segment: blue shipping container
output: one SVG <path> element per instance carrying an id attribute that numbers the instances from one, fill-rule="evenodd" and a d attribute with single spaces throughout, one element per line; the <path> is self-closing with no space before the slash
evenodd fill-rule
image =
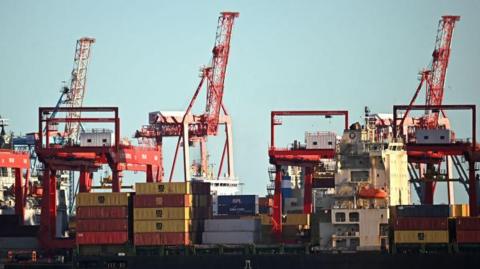
<path id="1" fill-rule="evenodd" d="M 219 195 L 218 198 L 218 205 L 258 205 L 258 195 Z"/>
<path id="2" fill-rule="evenodd" d="M 390 214 L 392 218 L 411 217 L 444 217 L 448 218 L 450 209 L 448 205 L 401 205 L 395 206 L 390 208 Z"/>
<path id="3" fill-rule="evenodd" d="M 257 205 L 253 204 L 247 204 L 239 205 L 235 204 L 225 205 L 220 205 L 219 203 L 218 208 L 218 215 L 242 216 L 247 216 L 254 215 L 258 214 L 259 208 L 257 203 Z"/>

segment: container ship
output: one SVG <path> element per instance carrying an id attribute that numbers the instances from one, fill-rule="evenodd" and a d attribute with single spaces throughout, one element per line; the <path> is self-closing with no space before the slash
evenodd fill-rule
<path id="1" fill-rule="evenodd" d="M 200 69 L 200 81 L 187 108 L 181 112 L 159 110 L 148 113 L 148 124 L 139 127 L 134 136 L 138 143 L 121 138 L 119 107 L 83 107 L 87 68 L 95 38 L 83 37 L 76 43 L 71 85 L 63 87 L 56 106 L 38 108 L 38 130 L 25 139 L 8 137 L 3 130 L 0 137 L 1 207 L 0 253 L 3 268 L 287 268 L 295 267 L 392 268 L 439 266 L 474 266 L 480 264 L 480 219 L 478 212 L 480 147 L 476 144 L 475 105 L 444 105 L 436 99 L 438 88 L 432 74 L 445 78 L 453 29 L 459 16 L 443 16 L 440 22 L 432 67 L 422 72 L 420 84 L 410 105 L 394 105 L 392 114 L 376 114 L 365 108 L 363 122 L 350 123 L 348 110 L 303 110 L 271 111 L 271 141 L 265 156 L 269 161 L 266 195 L 239 193 L 240 181 L 235 174 L 232 120 L 222 100 L 234 21 L 240 15 L 235 12 L 222 12 L 219 17 L 215 42 L 210 63 Z M 305 136 L 285 146 L 276 146 L 276 128 L 284 117 L 343 117 L 344 123 L 340 130 L 306 130 Z M 456 136 L 444 111 L 455 109 L 470 112 L 473 119 L 471 137 L 462 140 Z M 216 169 L 209 163 L 208 137 L 219 135 L 223 129 L 225 138 L 218 154 L 221 158 Z M 433 204 L 434 187 L 443 182 L 448 186 L 448 204 Z M 469 196 L 469 204 L 455 204 L 453 181 L 461 182 Z M 165 169 L 164 160 L 166 138 L 177 140 L 170 170 Z M 205 87 L 207 97 L 204 111 L 198 114 L 193 112 L 199 93 Z M 425 83 L 430 100 L 424 105 L 414 105 L 416 97 Z M 144 179 L 127 184 L 128 171 L 144 175 Z M 109 175 L 96 184 L 94 175 L 108 169 Z M 180 164 L 183 175 L 175 175 L 178 155 L 182 155 Z M 198 150 L 200 161 L 191 161 L 191 150 Z M 416 110 L 426 111 L 422 116 L 414 117 L 410 113 Z M 420 204 L 412 204 L 414 192 L 420 198 Z M 102 124 L 101 128 L 86 128 L 95 124 Z"/>

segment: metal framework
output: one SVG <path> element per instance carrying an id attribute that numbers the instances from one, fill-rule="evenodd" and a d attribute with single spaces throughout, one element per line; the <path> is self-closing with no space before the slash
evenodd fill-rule
<path id="1" fill-rule="evenodd" d="M 447 156 L 464 156 L 469 165 L 468 182 L 468 190 L 470 210 L 470 216 L 478 216 L 477 196 L 476 189 L 477 183 L 475 177 L 475 163 L 480 161 L 480 147 L 476 141 L 476 105 L 441 105 L 437 106 L 417 105 L 394 105 L 393 110 L 394 117 L 393 124 L 393 133 L 394 137 L 404 137 L 404 127 L 396 122 L 401 122 L 401 117 L 399 117 L 399 111 L 414 110 L 465 110 L 471 112 L 471 142 L 464 142 L 458 141 L 446 144 L 428 144 L 406 143 L 406 149 L 409 156 L 409 162 L 420 163 L 425 163 L 431 161 L 434 154 L 441 158 Z M 431 178 L 426 183 L 425 196 L 433 203 L 434 183 L 436 180 Z"/>
<path id="2" fill-rule="evenodd" d="M 276 117 L 285 116 L 324 116 L 328 117 L 335 116 L 344 116 L 344 129 L 348 129 L 348 111 L 341 110 L 337 111 L 271 111 L 271 142 L 268 152 L 270 164 L 275 165 L 274 194 L 274 201 L 272 219 L 273 224 L 272 229 L 273 234 L 280 240 L 282 231 L 282 208 L 283 210 L 281 188 L 282 173 L 281 166 L 300 166 L 304 168 L 304 213 L 311 214 L 313 209 L 312 204 L 312 195 L 313 169 L 316 164 L 320 163 L 321 159 L 333 159 L 335 156 L 335 149 L 299 149 L 277 148 L 275 145 L 275 126 L 283 124 Z"/>
<path id="3" fill-rule="evenodd" d="M 89 62 L 91 47 L 95 40 L 94 38 L 83 37 L 77 41 L 74 59 L 74 66 L 71 75 L 71 83 L 69 91 L 66 94 L 66 98 L 65 102 L 67 106 L 73 108 L 82 106 L 86 89 L 86 81 L 87 67 Z M 74 140 L 78 138 L 80 126 L 80 123 L 75 121 L 66 122 L 65 129 L 65 137 Z M 82 112 L 78 111 L 69 111 L 67 114 L 67 118 L 74 119 L 80 118 Z"/>
<path id="4" fill-rule="evenodd" d="M 161 149 L 164 137 L 178 137 L 172 167 L 170 172 L 169 181 L 172 181 L 179 149 L 183 141 L 184 180 L 189 181 L 191 177 L 190 172 L 190 157 L 188 144 L 191 142 L 200 142 L 201 165 L 204 170 L 207 166 L 207 156 L 206 143 L 208 136 L 213 136 L 217 135 L 218 125 L 225 125 L 225 130 L 226 138 L 218 172 L 218 176 L 221 174 L 225 155 L 227 155 L 228 168 L 227 177 L 234 178 L 232 133 L 231 120 L 222 102 L 224 91 L 224 84 L 229 55 L 231 35 L 233 29 L 234 19 L 238 17 L 240 13 L 234 12 L 222 12 L 218 21 L 217 31 L 210 65 L 202 69 L 201 79 L 191 100 L 185 112 L 182 116 L 174 115 L 162 115 L 160 112 L 155 119 L 136 133 L 136 137 L 154 139 Z M 193 115 L 191 112 L 197 98 L 206 80 L 207 87 L 207 96 L 205 112 L 200 115 Z M 164 170 L 162 165 L 160 169 L 162 175 Z M 220 114 L 222 109 L 223 115 Z"/>
<path id="5" fill-rule="evenodd" d="M 148 148 L 120 144 L 120 121 L 117 107 L 63 107 L 59 108 L 49 107 L 40 107 L 38 123 L 39 137 L 36 146 L 37 155 L 44 166 L 42 182 L 44 191 L 40 228 L 40 242 L 46 249 L 69 248 L 74 247 L 74 239 L 61 239 L 55 238 L 56 224 L 56 187 L 57 181 L 56 172 L 60 170 L 80 171 L 79 192 L 89 192 L 92 187 L 91 173 L 96 171 L 107 163 L 112 171 L 112 192 L 120 192 L 121 186 L 122 171 L 127 170 L 146 172 L 146 182 L 159 181 L 159 175 L 154 172 L 161 162 L 161 155 L 158 147 Z M 55 123 L 68 123 L 66 122 L 91 123 L 114 123 L 114 144 L 110 146 L 85 147 L 79 146 L 51 144 L 48 127 Z M 56 109 L 60 112 L 83 112 L 108 113 L 110 116 L 77 118 L 51 118 L 47 116 Z M 47 132 L 41 132 L 46 128 Z"/>
<path id="6" fill-rule="evenodd" d="M 26 199 L 28 195 L 28 186 L 30 174 L 30 157 L 28 152 L 19 152 L 14 150 L 4 149 L 0 149 L 0 167 L 5 168 L 11 168 L 14 170 L 15 180 L 14 190 L 15 194 L 15 214 L 20 217 L 20 223 L 23 225 L 25 218 L 25 211 Z M 25 170 L 25 179 L 23 176 Z"/>

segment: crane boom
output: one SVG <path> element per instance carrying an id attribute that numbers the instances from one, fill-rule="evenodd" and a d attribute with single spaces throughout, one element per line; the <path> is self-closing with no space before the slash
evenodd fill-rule
<path id="1" fill-rule="evenodd" d="M 435 45 L 435 48 L 432 54 L 432 61 L 431 68 L 428 73 L 427 78 L 426 103 L 427 106 L 438 106 L 442 104 L 444 93 L 444 88 L 451 47 L 452 37 L 455 24 L 461 18 L 458 16 L 443 16 L 439 23 Z M 429 109 L 425 111 L 424 127 L 429 129 L 436 128 L 438 124 L 439 111 L 431 113 Z"/>
<path id="2" fill-rule="evenodd" d="M 87 68 L 90 56 L 91 46 L 96 40 L 92 38 L 85 37 L 78 40 L 77 41 L 74 59 L 74 66 L 71 75 L 71 83 L 70 88 L 67 94 L 65 103 L 69 107 L 80 107 L 82 106 L 86 88 L 86 78 Z M 80 125 L 79 122 L 67 122 L 65 126 L 65 138 L 76 140 L 78 138 Z M 73 119 L 80 118 L 81 114 L 80 112 L 67 112 L 67 118 Z"/>
<path id="3" fill-rule="evenodd" d="M 238 17 L 240 13 L 234 12 L 222 12 L 219 18 L 216 35 L 215 45 L 212 51 L 213 57 L 212 55 L 211 67 L 208 68 L 206 73 L 207 77 L 207 86 L 208 90 L 207 95 L 207 102 L 204 117 L 206 121 L 208 135 L 216 135 L 218 127 L 219 117 L 222 101 L 224 88 L 224 84 L 229 55 L 230 46 L 230 42 L 234 19 Z"/>

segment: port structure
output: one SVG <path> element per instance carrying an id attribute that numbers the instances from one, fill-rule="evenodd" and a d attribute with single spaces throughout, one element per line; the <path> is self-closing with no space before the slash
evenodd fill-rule
<path id="1" fill-rule="evenodd" d="M 301 166 L 304 170 L 304 206 L 303 213 L 309 214 L 313 212 L 312 197 L 312 186 L 314 166 L 320 163 L 322 159 L 334 159 L 335 155 L 336 149 L 309 149 L 281 148 L 275 146 L 275 127 L 283 124 L 277 117 L 286 116 L 323 116 L 329 118 L 333 116 L 344 116 L 344 130 L 348 129 L 348 111 L 342 110 L 335 111 L 331 110 L 320 111 L 316 110 L 310 111 L 271 111 L 271 139 L 270 146 L 268 150 L 269 160 L 270 164 L 275 165 L 274 194 L 274 200 L 272 218 L 272 232 L 277 239 L 281 241 L 282 225 L 282 200 L 281 187 L 282 173 L 281 166 Z"/>
<path id="2" fill-rule="evenodd" d="M 444 110 L 430 109 L 430 107 L 441 106 L 443 102 L 445 81 L 450 57 L 453 34 L 456 22 L 460 20 L 460 16 L 444 15 L 441 19 L 438 25 L 435 46 L 432 55 L 432 61 L 429 67 L 420 71 L 420 82 L 409 104 L 405 110 L 404 116 L 400 120 L 399 126 L 405 126 L 408 128 L 406 136 L 404 137 L 406 141 L 414 141 L 418 131 L 424 133 L 427 137 L 436 133 L 447 132 L 450 134 L 450 131 L 440 131 L 450 129 L 450 122 Z M 409 172 L 414 177 L 418 174 L 421 176 L 428 174 L 432 175 L 438 173 L 444 156 L 436 154 L 430 154 L 427 159 L 424 157 L 421 162 L 418 158 L 415 162 L 420 169 L 419 173 L 415 171 L 414 167 L 410 165 Z M 429 180 L 425 182 L 414 183 L 415 189 L 422 203 L 427 204 L 433 204 L 436 181 Z M 408 117 L 423 86 L 425 86 L 425 105 L 427 108 L 422 116 L 418 118 L 412 118 Z M 447 173 L 447 177 L 452 177 L 452 158 L 446 158 L 445 162 Z M 449 203 L 454 201 L 453 183 L 447 182 Z M 414 158 L 412 151 L 409 154 L 409 161 Z M 455 162 L 453 162 L 458 170 L 462 168 Z M 450 135 L 454 136 L 453 131 Z"/>
<path id="3" fill-rule="evenodd" d="M 18 151 L 11 149 L 0 149 L 0 167 L 5 168 L 11 168 L 14 170 L 15 180 L 14 188 L 15 198 L 15 213 L 20 219 L 20 224 L 23 225 L 25 218 L 25 213 L 26 199 L 29 194 L 30 161 L 30 156 L 28 152 Z"/>
<path id="4" fill-rule="evenodd" d="M 122 172 L 125 170 L 146 172 L 146 182 L 159 181 L 158 174 L 154 176 L 153 170 L 160 165 L 161 155 L 157 147 L 142 147 L 120 144 L 120 119 L 117 107 L 39 107 L 38 130 L 39 138 L 36 142 L 36 153 L 44 168 L 42 180 L 43 192 L 39 238 L 42 247 L 46 249 L 68 249 L 74 247 L 74 238 L 55 238 L 57 205 L 56 200 L 57 171 L 67 170 L 72 171 L 79 171 L 80 175 L 79 182 L 79 192 L 90 192 L 92 185 L 91 174 L 99 169 L 104 165 L 108 165 L 112 171 L 112 192 L 121 192 Z M 99 146 L 87 146 L 67 144 L 53 144 L 49 126 L 55 126 L 60 123 L 107 123 L 114 124 L 114 141 L 111 145 Z M 109 116 L 83 117 L 52 117 L 48 116 L 55 110 L 59 112 L 72 113 L 96 113 Z"/>
<path id="5" fill-rule="evenodd" d="M 463 156 L 468 163 L 468 191 L 470 212 L 470 216 L 478 216 L 477 193 L 477 180 L 475 176 L 475 163 L 480 162 L 480 146 L 476 141 L 476 105 L 439 105 L 435 106 L 421 105 L 395 105 L 393 108 L 393 136 L 404 139 L 408 156 L 409 163 L 426 164 L 427 166 L 440 165 L 443 160 L 447 157 Z M 417 110 L 431 110 L 435 111 L 456 110 L 470 111 L 471 115 L 471 136 L 470 140 L 461 141 L 459 140 L 452 140 L 447 143 L 418 143 L 418 141 L 407 139 L 407 129 L 402 124 L 402 120 L 407 112 L 401 116 L 401 111 L 408 111 Z M 428 176 L 422 179 L 426 185 L 425 190 L 425 196 L 430 197 L 429 204 L 433 204 L 434 187 L 434 183 L 440 181 L 454 181 L 448 178 L 442 180 L 438 177 L 432 176 Z"/>
<path id="6" fill-rule="evenodd" d="M 222 12 L 219 17 L 214 47 L 212 51 L 212 56 L 211 63 L 206 67 L 202 67 L 200 75 L 201 79 L 191 100 L 185 112 L 180 114 L 176 113 L 151 112 L 149 116 L 149 125 L 144 126 L 136 132 L 135 137 L 142 138 L 153 139 L 162 152 L 163 139 L 167 137 L 178 137 L 175 150 L 172 166 L 169 177 L 169 183 L 173 179 L 179 148 L 183 143 L 183 153 L 184 181 L 191 181 L 189 143 L 200 143 L 201 167 L 201 174 L 206 174 L 207 165 L 207 149 L 206 144 L 208 136 L 216 136 L 218 133 L 218 125 L 225 125 L 225 140 L 217 176 L 221 175 L 224 161 L 226 155 L 228 165 L 227 178 L 235 178 L 233 159 L 233 144 L 231 119 L 223 103 L 224 88 L 224 84 L 229 56 L 230 44 L 234 21 L 240 14 L 236 12 Z M 207 96 L 205 110 L 202 114 L 198 115 L 192 114 L 192 109 L 199 94 L 204 84 L 207 84 Z M 164 175 L 163 163 L 159 169 L 159 174 Z"/>

